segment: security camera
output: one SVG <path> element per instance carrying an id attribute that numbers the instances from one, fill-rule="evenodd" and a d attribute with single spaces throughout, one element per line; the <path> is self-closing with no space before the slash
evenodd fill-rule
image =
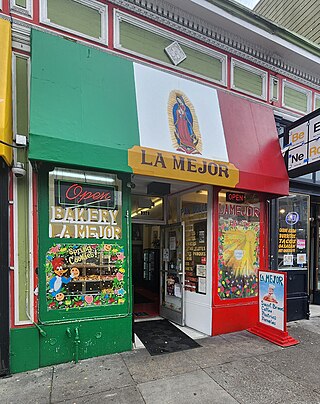
<path id="1" fill-rule="evenodd" d="M 25 176 L 26 175 L 26 171 L 24 167 L 24 164 L 20 162 L 18 162 L 12 167 L 12 171 L 15 176 L 15 177 L 20 178 Z"/>

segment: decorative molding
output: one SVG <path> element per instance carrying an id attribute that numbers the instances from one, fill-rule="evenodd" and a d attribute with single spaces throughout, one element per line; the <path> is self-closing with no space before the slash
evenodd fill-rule
<path id="1" fill-rule="evenodd" d="M 30 41 L 31 27 L 26 24 L 23 25 L 19 23 L 13 22 L 12 25 L 12 46 L 13 48 L 18 50 L 22 50 L 26 52 L 30 52 Z"/>
<path id="2" fill-rule="evenodd" d="M 320 77 L 303 70 L 298 66 L 288 63 L 277 55 L 273 55 L 264 49 L 248 42 L 237 36 L 225 31 L 221 28 L 209 24 L 205 21 L 191 15 L 180 9 L 169 4 L 162 0 L 109 0 L 109 2 L 138 14 L 142 16 L 190 36 L 198 40 L 214 46 L 224 51 L 245 59 L 272 71 L 283 75 L 294 80 L 309 86 L 312 85 L 315 89 L 320 89 Z"/>

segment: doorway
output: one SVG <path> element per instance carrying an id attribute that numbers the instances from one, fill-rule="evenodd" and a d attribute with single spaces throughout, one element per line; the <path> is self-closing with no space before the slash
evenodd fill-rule
<path id="1" fill-rule="evenodd" d="M 135 320 L 142 318 L 150 318 L 159 316 L 160 292 L 160 225 L 138 224 L 136 223 L 132 225 L 132 261 L 133 283 L 134 292 L 133 295 L 133 314 Z"/>

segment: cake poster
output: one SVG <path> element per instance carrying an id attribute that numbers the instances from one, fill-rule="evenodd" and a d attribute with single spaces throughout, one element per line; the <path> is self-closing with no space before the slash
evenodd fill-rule
<path id="1" fill-rule="evenodd" d="M 66 310 L 78 308 L 93 307 L 124 304 L 126 300 L 125 280 L 126 274 L 126 258 L 124 254 L 124 249 L 121 245 L 115 244 L 55 244 L 49 250 L 46 255 L 45 271 L 46 273 L 46 288 L 47 306 L 48 310 Z"/>
<path id="2" fill-rule="evenodd" d="M 270 326 L 285 332 L 285 274 L 274 271 L 275 272 L 267 271 L 259 271 L 259 319 L 260 323 Z"/>

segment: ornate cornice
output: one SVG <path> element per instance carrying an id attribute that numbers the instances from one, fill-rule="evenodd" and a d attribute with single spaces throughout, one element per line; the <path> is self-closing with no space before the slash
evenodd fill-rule
<path id="1" fill-rule="evenodd" d="M 296 81 L 319 90 L 320 88 L 320 76 L 316 76 L 296 65 L 287 62 L 278 56 L 270 54 L 270 52 L 231 33 L 226 31 L 222 28 L 211 25 L 207 22 L 161 0 L 109 0 L 109 2 L 122 7 L 133 12 L 191 37 L 220 49 L 231 54 L 239 57 L 292 79 Z"/>

